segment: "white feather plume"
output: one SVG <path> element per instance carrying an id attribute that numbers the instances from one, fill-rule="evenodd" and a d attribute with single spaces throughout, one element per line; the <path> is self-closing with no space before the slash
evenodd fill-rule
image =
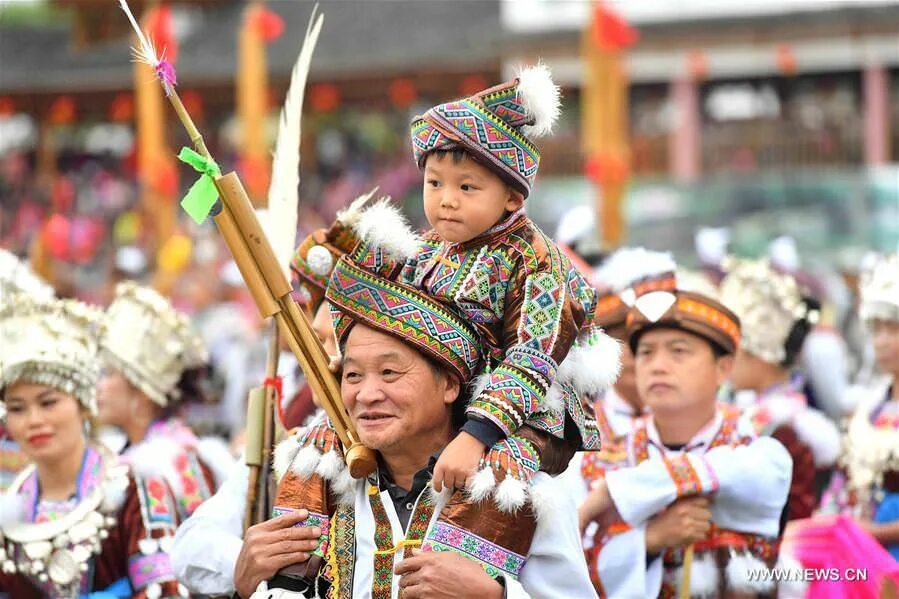
<path id="1" fill-rule="evenodd" d="M 398 261 L 404 261 L 418 253 L 423 239 L 411 229 L 405 217 L 398 208 L 391 204 L 389 198 L 383 198 L 363 212 L 354 227 L 357 234 L 360 238 L 372 246 L 383 250 L 394 259 Z"/>
<path id="2" fill-rule="evenodd" d="M 712 555 L 706 552 L 701 555 L 695 555 L 692 564 L 690 582 L 690 597 L 706 598 L 716 596 L 720 577 L 720 571 L 715 562 Z M 681 575 L 677 577 L 678 583 L 683 580 L 682 571 L 682 567 L 677 570 Z"/>
<path id="3" fill-rule="evenodd" d="M 469 393 L 469 397 L 472 399 L 477 398 L 486 388 L 490 380 L 490 373 L 484 373 L 475 377 L 468 383 Z"/>
<path id="4" fill-rule="evenodd" d="M 336 220 L 343 225 L 347 227 L 354 227 L 359 221 L 366 205 L 374 196 L 377 192 L 379 188 L 377 186 L 368 192 L 356 198 L 346 209 L 338 211 L 336 216 Z"/>
<path id="5" fill-rule="evenodd" d="M 139 47 L 131 49 L 136 61 L 145 63 L 155 68 L 160 63 L 155 48 L 151 42 L 141 29 L 129 7 L 127 0 L 119 0 L 120 6 L 125 13 L 134 31 L 138 38 Z"/>
<path id="6" fill-rule="evenodd" d="M 528 115 L 535 119 L 535 124 L 522 127 L 523 133 L 529 137 L 541 137 L 551 133 L 554 125 L 561 112 L 561 95 L 560 88 L 553 82 L 551 73 L 548 67 L 541 62 L 535 65 L 523 68 L 518 75 L 519 81 L 518 90 L 522 105 Z"/>
<path id="7" fill-rule="evenodd" d="M 300 181 L 299 171 L 300 157 L 301 119 L 305 87 L 312 57 L 323 23 L 323 14 L 317 14 L 317 5 L 313 8 L 297 61 L 292 70 L 290 83 L 280 116 L 278 133 L 272 164 L 272 174 L 268 197 L 268 209 L 270 213 L 270 227 L 265 231 L 277 258 L 288 279 L 290 278 L 289 264 L 293 253 L 297 223 L 298 189 Z"/>
<path id="8" fill-rule="evenodd" d="M 126 453 L 126 461 L 137 476 L 143 478 L 163 478 L 169 484 L 176 497 L 184 493 L 182 479 L 175 466 L 176 462 L 185 452 L 182 446 L 170 439 L 163 437 L 154 437 L 134 446 Z"/>
<path id="9" fill-rule="evenodd" d="M 654 251 L 641 247 L 627 247 L 615 251 L 602 265 L 595 273 L 596 280 L 607 286 L 615 293 L 620 293 L 646 277 L 653 276 L 675 271 L 677 265 L 670 253 Z"/>
<path id="10" fill-rule="evenodd" d="M 772 578 L 757 575 L 767 569 L 766 564 L 749 552 L 735 553 L 731 555 L 725 571 L 728 586 L 731 591 L 748 594 L 752 596 L 762 595 L 772 592 L 775 583 Z"/>
<path id="11" fill-rule="evenodd" d="M 352 477 L 348 468 L 343 467 L 340 471 L 332 483 L 332 489 L 338 497 L 338 502 L 345 505 L 352 505 L 354 504 L 357 487 L 362 481 L 358 481 Z"/>
<path id="12" fill-rule="evenodd" d="M 535 517 L 538 522 L 542 519 L 556 512 L 560 509 L 560 502 L 557 495 L 558 490 L 554 481 L 535 479 L 530 488 L 530 496 L 531 504 Z"/>

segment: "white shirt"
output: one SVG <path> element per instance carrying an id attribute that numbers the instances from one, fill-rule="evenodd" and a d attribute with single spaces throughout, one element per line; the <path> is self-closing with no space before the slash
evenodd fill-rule
<path id="1" fill-rule="evenodd" d="M 681 458 L 686 460 L 698 476 L 701 486 L 700 493 L 711 496 L 712 521 L 720 528 L 770 537 L 777 537 L 781 513 L 787 498 L 791 479 L 792 461 L 786 449 L 773 438 L 758 438 L 746 445 L 708 448 L 722 425 L 723 418 L 720 409 L 713 420 L 696 434 L 685 446 L 685 451 L 671 451 L 661 443 L 658 432 L 650 419 L 647 430 L 648 440 L 648 458 L 638 465 L 607 472 L 606 479 L 610 496 L 623 521 L 629 525 L 630 529 L 611 538 L 600 551 L 596 566 L 605 591 L 609 597 L 627 599 L 659 596 L 663 572 L 661 555 L 648 563 L 645 543 L 646 527 L 649 519 L 679 498 L 678 489 L 662 458 Z M 740 436 L 753 436 L 751 424 L 743 420 L 737 430 Z M 630 455 L 629 462 L 635 464 L 635 456 Z"/>
<path id="2" fill-rule="evenodd" d="M 218 492 L 199 506 L 191 516 L 179 526 L 170 555 L 173 569 L 177 578 L 194 593 L 210 595 L 230 595 L 234 590 L 233 576 L 237 559 L 243 543 L 243 519 L 245 511 L 249 469 L 242 458 L 234 464 L 230 474 Z"/>

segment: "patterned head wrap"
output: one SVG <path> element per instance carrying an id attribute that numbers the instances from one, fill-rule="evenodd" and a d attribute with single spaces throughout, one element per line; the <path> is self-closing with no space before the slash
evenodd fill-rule
<path id="1" fill-rule="evenodd" d="M 518 78 L 482 91 L 466 98 L 438 105 L 413 120 L 411 127 L 413 155 L 419 168 L 423 168 L 427 154 L 433 151 L 461 147 L 469 152 L 480 162 L 506 180 L 527 198 L 535 179 L 541 154 L 530 138 L 548 134 L 559 112 L 559 88 L 553 83 L 549 70 L 542 64 L 522 70 Z"/>
<path id="2" fill-rule="evenodd" d="M 326 299 L 331 303 L 336 335 L 340 344 L 345 343 L 352 326 L 358 322 L 398 338 L 451 370 L 463 384 L 469 381 L 477 371 L 481 356 L 478 337 L 475 331 L 450 308 L 416 289 L 393 280 L 396 262 L 383 251 L 362 241 L 352 253 L 344 256 L 336 263 L 327 288 Z"/>
<path id="3" fill-rule="evenodd" d="M 647 291 L 637 297 L 627 316 L 628 340 L 631 350 L 635 351 L 641 335 L 648 330 L 655 328 L 673 328 L 683 330 L 700 336 L 722 349 L 727 354 L 734 354 L 740 342 L 740 322 L 738 317 L 726 307 L 708 294 L 685 289 L 674 272 L 659 277 L 652 285 L 647 285 Z"/>
<path id="4" fill-rule="evenodd" d="M 335 223 L 330 229 L 318 229 L 305 238 L 296 249 L 291 264 L 291 268 L 298 278 L 298 299 L 314 314 L 324 299 L 329 278 L 337 262 L 346 251 L 343 245 L 349 243 L 351 248 L 354 238 L 350 230 Z"/>

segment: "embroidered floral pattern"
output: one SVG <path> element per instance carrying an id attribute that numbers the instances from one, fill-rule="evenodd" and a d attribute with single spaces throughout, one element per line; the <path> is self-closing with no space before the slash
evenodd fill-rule
<path id="1" fill-rule="evenodd" d="M 478 562 L 491 577 L 496 577 L 504 573 L 517 580 L 520 572 L 526 561 L 526 557 L 512 552 L 473 533 L 450 524 L 438 521 L 431 530 L 428 538 L 423 545 L 423 550 L 436 551 L 451 551 Z"/>

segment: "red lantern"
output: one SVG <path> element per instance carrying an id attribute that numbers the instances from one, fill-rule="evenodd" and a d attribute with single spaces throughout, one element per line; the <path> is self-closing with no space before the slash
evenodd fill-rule
<path id="1" fill-rule="evenodd" d="M 618 14 L 600 2 L 595 9 L 593 23 L 595 43 L 603 50 L 612 51 L 622 50 L 634 44 L 638 38 L 638 33 Z"/>
<path id="2" fill-rule="evenodd" d="M 70 223 L 68 219 L 60 214 L 54 214 L 45 222 L 42 232 L 43 244 L 48 250 L 52 257 L 59 260 L 68 260 L 69 256 L 69 241 L 71 229 Z"/>
<path id="3" fill-rule="evenodd" d="M 166 156 L 155 161 L 150 176 L 150 184 L 152 188 L 165 198 L 170 199 L 174 199 L 179 190 L 179 174 L 174 162 L 170 157 Z"/>
<path id="4" fill-rule="evenodd" d="M 619 183 L 625 180 L 628 176 L 630 168 L 627 161 L 618 155 L 610 153 L 599 153 L 588 158 L 584 168 L 586 177 L 597 184 L 610 184 Z"/>
<path id="5" fill-rule="evenodd" d="M 708 74 L 708 62 L 704 53 L 699 50 L 693 50 L 688 53 L 687 58 L 687 75 L 693 80 L 701 80 L 706 78 Z"/>
<path id="6" fill-rule="evenodd" d="M 112 122 L 126 122 L 132 120 L 134 116 L 134 101 L 131 93 L 119 93 L 114 98 L 110 106 L 109 117 Z"/>
<path id="7" fill-rule="evenodd" d="M 75 102 L 71 96 L 65 95 L 56 98 L 52 103 L 49 110 L 48 117 L 50 123 L 56 125 L 63 125 L 72 123 L 75 120 L 76 108 Z"/>
<path id="8" fill-rule="evenodd" d="M 285 26 L 283 18 L 275 12 L 263 7 L 259 7 L 251 16 L 251 24 L 256 30 L 257 35 L 259 35 L 264 42 L 270 43 L 279 38 L 283 33 Z"/>
<path id="9" fill-rule="evenodd" d="M 12 116 L 15 112 L 15 103 L 11 98 L 7 97 L 0 97 L 0 117 L 5 117 Z"/>
<path id="10" fill-rule="evenodd" d="M 340 91 L 335 85 L 328 83 L 322 83 L 314 85 L 310 91 L 310 104 L 315 111 L 328 113 L 336 110 L 340 103 Z"/>
<path id="11" fill-rule="evenodd" d="M 488 87 L 488 83 L 485 78 L 479 75 L 469 75 L 462 79 L 460 83 L 460 91 L 463 96 L 467 97 L 475 94 L 480 91 L 484 90 Z"/>
<path id="12" fill-rule="evenodd" d="M 400 108 L 406 108 L 412 105 L 418 97 L 417 89 L 412 81 L 408 79 L 396 79 L 390 83 L 388 93 L 391 101 L 394 106 Z"/>
<path id="13" fill-rule="evenodd" d="M 779 71 L 786 76 L 790 76 L 795 75 L 797 68 L 797 61 L 791 45 L 787 44 L 779 44 L 776 50 L 776 60 Z"/>

